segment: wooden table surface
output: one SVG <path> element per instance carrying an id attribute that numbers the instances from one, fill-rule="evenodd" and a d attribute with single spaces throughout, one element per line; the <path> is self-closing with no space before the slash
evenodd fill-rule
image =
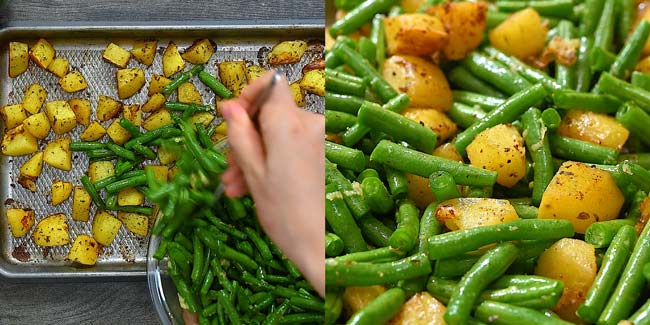
<path id="1" fill-rule="evenodd" d="M 36 24 L 40 25 L 73 23 L 82 21 L 91 22 L 102 22 L 109 21 L 113 23 L 139 21 L 154 22 L 193 21 L 246 20 L 255 21 L 291 19 L 313 19 L 317 24 L 324 21 L 324 0 L 297 0 L 267 1 L 243 0 L 233 1 L 211 0 L 158 0 L 140 1 L 124 0 L 102 1 L 72 0 L 0 0 L 0 26 L 16 24 Z M 149 295 L 145 277 L 136 282 L 47 283 L 14 283 L 0 277 L 0 324 L 158 324 L 158 319 L 154 312 Z"/>

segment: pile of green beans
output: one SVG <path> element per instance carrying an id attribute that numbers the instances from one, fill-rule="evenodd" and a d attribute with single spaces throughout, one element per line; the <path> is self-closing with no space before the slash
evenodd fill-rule
<path id="1" fill-rule="evenodd" d="M 382 76 L 389 49 L 384 18 L 405 14 L 405 9 L 390 0 L 336 0 L 334 6 L 348 12 L 328 29 L 335 42 L 326 55 L 326 191 L 326 275 L 325 324 L 378 324 L 390 321 L 412 295 L 425 290 L 447 306 L 444 318 L 448 324 L 571 324 L 549 311 L 557 307 L 565 288 L 563 281 L 534 275 L 539 255 L 561 238 L 576 238 L 596 247 L 598 274 L 575 315 L 587 323 L 616 324 L 624 319 L 644 324 L 650 316 L 649 296 L 643 290 L 650 279 L 650 228 L 646 223 L 650 186 L 650 77 L 636 68 L 650 34 L 650 22 L 636 22 L 635 0 L 495 0 L 489 4 L 486 19 L 488 33 L 515 12 L 532 7 L 550 27 L 547 42 L 555 38 L 580 41 L 575 50 L 575 62 L 533 67 L 534 58 L 517 58 L 485 41 L 459 61 L 444 61 L 439 64 L 452 88 L 453 104 L 444 112 L 459 129 L 445 144 L 442 135 L 421 122 L 413 121 L 399 113 L 412 106 L 405 89 L 396 89 Z M 592 223 L 583 236 L 575 233 L 570 220 L 539 218 L 542 199 L 560 165 L 567 160 L 581 162 L 608 172 L 626 200 L 617 219 Z M 500 124 L 512 124 L 521 134 L 526 147 L 526 177 L 510 188 L 497 184 L 497 173 L 468 163 L 466 150 L 480 132 Z M 508 198 L 518 216 L 518 220 L 452 231 L 436 218 L 441 202 L 464 197 Z M 624 148 L 613 148 L 567 134 L 566 114 L 571 109 L 607 116 L 630 132 Z M 352 315 L 341 312 L 347 286 L 383 285 L 387 290 Z M 438 151 L 442 145 L 455 150 L 460 159 L 446 159 Z M 413 193 L 415 178 L 426 178 L 426 193 Z M 445 3 L 439 0 L 426 0 L 416 12 L 425 13 L 431 7 Z M 417 201 L 423 196 L 430 198 L 427 206 Z"/>

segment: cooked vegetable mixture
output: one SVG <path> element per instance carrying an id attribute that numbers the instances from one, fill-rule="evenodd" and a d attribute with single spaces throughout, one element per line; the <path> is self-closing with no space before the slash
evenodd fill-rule
<path id="1" fill-rule="evenodd" d="M 493 1 L 391 0 L 336 0 L 336 21 L 327 28 L 326 61 L 326 277 L 325 324 L 373 324 L 650 324 L 650 296 L 645 289 L 650 277 L 650 131 L 650 2 L 635 0 L 497 0 Z"/>

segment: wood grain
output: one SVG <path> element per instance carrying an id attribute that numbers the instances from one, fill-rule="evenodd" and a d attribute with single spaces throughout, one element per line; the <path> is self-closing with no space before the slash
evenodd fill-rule
<path id="1" fill-rule="evenodd" d="M 150 22 L 179 21 L 191 21 L 247 20 L 256 21 L 272 19 L 312 19 L 321 24 L 324 20 L 324 0 L 289 0 L 261 1 L 249 0 L 241 1 L 203 0 L 199 1 L 181 0 L 158 0 L 142 1 L 124 0 L 102 1 L 70 0 L 0 0 L 0 21 L 0 26 L 11 24 L 27 24 L 32 23 L 41 25 L 73 23 L 81 21 L 94 22 L 146 21 Z M 159 324 L 157 316 L 153 310 L 145 279 L 137 282 L 91 283 L 11 283 L 0 277 L 0 324 Z"/>

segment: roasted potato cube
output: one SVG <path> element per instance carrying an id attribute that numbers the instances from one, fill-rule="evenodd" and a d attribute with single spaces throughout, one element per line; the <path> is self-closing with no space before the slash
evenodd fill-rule
<path id="1" fill-rule="evenodd" d="M 449 142 L 439 146 L 434 150 L 433 155 L 436 156 L 456 161 L 463 162 L 463 158 L 459 155 L 453 143 Z"/>
<path id="2" fill-rule="evenodd" d="M 79 234 L 76 238 L 71 247 L 68 253 L 68 259 L 75 262 L 85 265 L 95 265 L 100 250 L 99 245 L 94 238 L 84 234 Z"/>
<path id="3" fill-rule="evenodd" d="M 122 103 L 115 100 L 107 96 L 100 95 L 98 101 L 96 114 L 99 121 L 106 121 L 111 119 L 119 115 L 122 111 L 123 107 Z"/>
<path id="4" fill-rule="evenodd" d="M 152 64 L 156 54 L 157 44 L 157 39 L 152 41 L 139 41 L 135 43 L 131 51 L 131 53 L 136 60 L 144 65 L 149 66 Z"/>
<path id="5" fill-rule="evenodd" d="M 107 132 L 105 128 L 99 123 L 97 121 L 93 121 L 80 135 L 80 139 L 84 141 L 95 141 L 101 139 Z"/>
<path id="6" fill-rule="evenodd" d="M 161 109 L 153 113 L 143 122 L 143 126 L 146 130 L 150 131 L 169 124 L 174 123 L 168 110 L 165 109 Z"/>
<path id="7" fill-rule="evenodd" d="M 127 230 L 135 234 L 142 236 L 147 236 L 148 232 L 149 222 L 149 218 L 145 215 L 134 213 L 118 212 L 118 218 L 124 225 Z"/>
<path id="8" fill-rule="evenodd" d="M 105 246 L 109 246 L 112 242 L 116 236 L 122 224 L 121 221 L 116 218 L 112 215 L 107 212 L 103 211 L 99 211 L 94 217 L 92 228 L 92 232 L 93 236 L 97 242 Z"/>
<path id="9" fill-rule="evenodd" d="M 115 172 L 113 163 L 110 161 L 97 161 L 90 164 L 88 170 L 88 175 L 91 182 L 94 183 L 108 177 L 113 176 Z"/>
<path id="10" fill-rule="evenodd" d="M 73 98 L 67 101 L 73 111 L 75 115 L 77 123 L 87 127 L 90 123 L 91 108 L 91 104 L 89 100 L 77 98 Z"/>
<path id="11" fill-rule="evenodd" d="M 132 96 L 138 92 L 145 84 L 145 78 L 144 71 L 139 68 L 129 68 L 127 69 L 119 69 L 116 73 L 118 93 L 118 96 L 121 100 Z"/>
<path id="12" fill-rule="evenodd" d="M 44 162 L 51 166 L 65 171 L 71 171 L 72 158 L 71 151 L 69 147 L 71 140 L 68 136 L 63 138 L 60 138 L 50 141 L 46 146 L 44 150 L 44 154 L 43 158 Z"/>
<path id="13" fill-rule="evenodd" d="M 421 176 L 406 173 L 406 177 L 409 189 L 408 198 L 414 202 L 419 208 L 423 209 L 427 207 L 430 203 L 436 200 L 434 195 L 429 186 L 429 179 Z"/>
<path id="14" fill-rule="evenodd" d="M 169 169 L 168 175 L 168 179 L 173 179 L 178 172 L 178 168 L 175 164 L 173 167 Z"/>
<path id="15" fill-rule="evenodd" d="M 135 188 L 128 188 L 118 192 L 118 206 L 136 205 L 140 205 L 144 203 L 144 195 Z"/>
<path id="16" fill-rule="evenodd" d="M 21 124 L 27 117 L 26 113 L 21 104 L 16 104 L 14 105 L 9 105 L 5 106 L 0 109 L 0 114 L 4 122 L 5 128 L 10 129 L 15 127 Z"/>
<path id="17" fill-rule="evenodd" d="M 157 180 L 162 182 L 166 182 L 169 169 L 167 166 L 161 165 L 147 165 L 149 166 L 145 166 L 145 170 L 149 169 L 153 170 L 154 175 Z M 119 196 L 118 199 L 119 201 Z"/>
<path id="18" fill-rule="evenodd" d="M 452 2 L 441 5 L 429 7 L 427 11 L 428 14 L 439 18 L 445 26 L 448 34 L 448 40 L 442 49 L 446 58 L 450 60 L 461 60 L 470 52 L 477 48 L 482 42 L 486 27 L 487 11 L 487 4 L 484 2 L 473 2 L 466 1 L 462 2 Z"/>
<path id="19" fill-rule="evenodd" d="M 224 119 L 220 124 L 216 126 L 215 131 L 215 133 L 225 135 L 227 135 L 228 127 L 227 123 Z"/>
<path id="20" fill-rule="evenodd" d="M 511 15 L 503 22 L 489 32 L 489 39 L 492 46 L 505 52 L 521 59 L 525 59 L 538 54 L 542 51 L 545 45 L 548 28 L 534 8 L 528 8 Z"/>
<path id="21" fill-rule="evenodd" d="M 284 41 L 273 46 L 267 57 L 269 64 L 274 65 L 279 65 L 295 63 L 300 61 L 305 52 L 307 47 L 307 42 L 300 40 L 294 41 Z"/>
<path id="22" fill-rule="evenodd" d="M 193 125 L 197 123 L 200 123 L 207 127 L 214 119 L 215 117 L 212 113 L 208 112 L 201 112 L 194 114 L 190 119 L 190 123 Z"/>
<path id="23" fill-rule="evenodd" d="M 106 130 L 108 135 L 111 139 L 114 142 L 121 145 L 127 142 L 131 137 L 131 133 L 120 125 L 118 119 L 115 119 L 109 126 Z"/>
<path id="24" fill-rule="evenodd" d="M 172 42 L 170 42 L 164 52 L 162 60 L 163 66 L 163 73 L 165 77 L 169 77 L 173 75 L 178 72 L 183 70 L 185 66 L 185 62 L 179 53 L 176 44 Z"/>
<path id="25" fill-rule="evenodd" d="M 151 96 L 148 100 L 142 107 L 142 111 L 145 112 L 153 112 L 158 110 L 163 107 L 165 102 L 166 102 L 166 99 L 164 95 L 160 93 L 156 93 Z"/>
<path id="26" fill-rule="evenodd" d="M 408 300 L 402 307 L 398 313 L 388 323 L 388 325 L 402 325 L 411 324 L 415 325 L 422 324 L 446 324 L 444 317 L 446 310 L 446 306 L 425 291 L 423 292 L 417 293 Z"/>
<path id="27" fill-rule="evenodd" d="M 46 109 L 46 113 L 50 122 L 52 128 L 55 134 L 62 134 L 71 131 L 76 125 L 76 116 L 67 101 L 51 101 L 46 103 L 45 107 Z"/>
<path id="28" fill-rule="evenodd" d="M 410 97 L 410 107 L 426 108 L 429 107 L 442 111 L 446 111 L 452 106 L 453 100 L 451 90 L 444 74 L 438 66 L 422 58 L 413 56 L 400 55 L 391 57 L 384 62 L 383 73 L 384 78 L 398 91 L 406 93 Z"/>
<path id="29" fill-rule="evenodd" d="M 617 218 L 624 202 L 624 197 L 610 173 L 592 166 L 577 162 L 568 161 L 563 163 L 544 192 L 539 208 L 539 219 L 565 219 L 571 221 L 576 232 L 584 234 L 587 228 L 594 222 L 611 220 Z"/>
<path id="30" fill-rule="evenodd" d="M 435 215 L 439 222 L 451 230 L 460 230 L 483 226 L 494 225 L 519 219 L 515 209 L 508 200 L 495 199 L 489 198 L 458 198 L 442 202 L 435 210 Z"/>
<path id="31" fill-rule="evenodd" d="M 148 96 L 152 96 L 153 94 L 157 94 L 161 93 L 163 88 L 168 84 L 172 81 L 171 80 L 165 77 L 160 75 L 154 74 L 151 79 L 149 83 L 148 90 Z"/>
<path id="32" fill-rule="evenodd" d="M 18 42 L 9 42 L 9 76 L 13 78 L 18 76 L 27 70 L 29 64 L 29 60 L 28 45 L 24 43 Z"/>
<path id="33" fill-rule="evenodd" d="M 202 39 L 194 42 L 192 46 L 186 49 L 182 55 L 181 54 L 182 58 L 189 62 L 193 64 L 204 64 L 208 62 L 215 51 L 215 50 L 210 40 L 206 39 Z"/>
<path id="34" fill-rule="evenodd" d="M 438 142 L 439 144 L 453 137 L 457 131 L 457 126 L 447 115 L 437 110 L 428 108 L 408 108 L 403 110 L 401 114 L 410 119 L 422 124 L 431 129 L 438 135 Z"/>
<path id="35" fill-rule="evenodd" d="M 563 293 L 558 303 L 551 309 L 565 320 L 573 322 L 582 323 L 582 320 L 576 316 L 576 311 L 585 301 L 587 294 L 593 283 L 597 274 L 597 268 L 595 250 L 593 246 L 579 239 L 567 238 L 563 238 L 556 242 L 542 253 L 539 257 L 535 270 L 535 274 L 562 281 L 564 285 Z"/>
<path id="36" fill-rule="evenodd" d="M 266 73 L 267 69 L 261 66 L 257 65 L 251 65 L 247 67 L 247 70 L 246 77 L 249 83 L 251 83 L 256 79 L 260 77 L 265 73 Z"/>
<path id="37" fill-rule="evenodd" d="M 33 136 L 39 139 L 43 139 L 48 136 L 51 128 L 49 120 L 45 113 L 41 112 L 42 113 L 35 114 L 30 116 L 23 121 L 24 128 Z"/>
<path id="38" fill-rule="evenodd" d="M 222 82 L 226 87 L 228 89 L 233 92 L 234 97 L 238 97 L 243 89 L 247 84 L 246 77 L 246 65 L 244 61 L 226 61 L 218 64 L 219 72 L 219 77 Z"/>
<path id="39" fill-rule="evenodd" d="M 115 65 L 120 68 L 124 68 L 126 67 L 131 56 L 131 53 L 125 49 L 113 43 L 107 44 L 107 46 L 102 56 L 105 60 Z"/>
<path id="40" fill-rule="evenodd" d="M 174 152 L 166 150 L 162 147 L 158 147 L 157 154 L 160 163 L 164 164 L 168 164 L 172 163 L 177 160 L 177 156 Z"/>
<path id="41" fill-rule="evenodd" d="M 297 106 L 302 107 L 305 105 L 304 96 L 304 92 L 302 88 L 301 89 L 300 84 L 299 82 L 295 82 L 291 84 L 290 85 L 290 89 L 293 96 L 294 101 Z"/>
<path id="42" fill-rule="evenodd" d="M 312 70 L 303 74 L 303 78 L 300 82 L 300 87 L 305 91 L 321 96 L 325 96 L 325 79 L 324 70 Z"/>
<path id="43" fill-rule="evenodd" d="M 33 192 L 36 192 L 36 180 L 40 175 L 42 170 L 43 162 L 43 152 L 38 152 L 21 165 L 20 170 L 20 174 L 17 182 L 25 188 Z"/>
<path id="44" fill-rule="evenodd" d="M 419 13 L 406 14 L 385 18 L 384 21 L 386 32 L 386 47 L 389 55 L 401 54 L 419 56 L 430 55 L 442 49 L 447 43 L 448 39 L 448 35 L 442 22 L 439 18 L 425 14 Z"/>
<path id="45" fill-rule="evenodd" d="M 41 220 L 36 224 L 33 236 L 34 243 L 39 246 L 49 247 L 54 246 L 60 246 L 68 244 L 70 242 L 69 233 L 69 228 L 64 214 L 60 213 L 51 215 Z"/>
<path id="46" fill-rule="evenodd" d="M 511 125 L 500 124 L 487 129 L 478 134 L 471 143 L 467 147 L 467 155 L 471 165 L 481 168 L 498 172 L 497 183 L 508 188 L 512 187 L 526 175 L 526 150 L 524 144 L 524 140 L 515 127 Z"/>
<path id="47" fill-rule="evenodd" d="M 31 114 L 35 114 L 39 112 L 42 106 L 46 99 L 47 95 L 47 91 L 37 83 L 32 83 L 26 90 L 22 102 L 23 108 Z"/>
<path id="48" fill-rule="evenodd" d="M 55 206 L 63 202 L 68 199 L 72 192 L 72 183 L 63 181 L 61 180 L 55 179 L 52 184 L 51 190 L 52 198 L 52 205 Z"/>
<path id="49" fill-rule="evenodd" d="M 29 231 L 34 224 L 35 220 L 35 214 L 33 209 L 27 209 L 11 208 L 7 210 L 7 218 L 10 229 L 12 234 L 15 238 L 19 238 L 25 236 Z"/>
<path id="50" fill-rule="evenodd" d="M 368 303 L 376 298 L 387 290 L 382 286 L 376 285 L 371 286 L 346 287 L 343 295 L 343 300 L 345 309 L 351 314 L 355 313 L 368 305 Z"/>
<path id="51" fill-rule="evenodd" d="M 569 110 L 564 117 L 557 131 L 557 134 L 589 142 L 617 150 L 621 150 L 628 138 L 630 132 L 623 125 L 614 118 L 605 114 L 588 111 L 574 110 Z"/>
<path id="52" fill-rule="evenodd" d="M 69 69 L 69 62 L 66 58 L 57 57 L 48 65 L 47 70 L 51 72 L 60 78 L 62 78 L 68 73 Z"/>
<path id="53" fill-rule="evenodd" d="M 54 59 L 56 55 L 56 52 L 53 46 L 46 40 L 41 38 L 34 45 L 29 52 L 29 55 L 34 62 L 40 67 L 44 69 L 48 67 L 49 65 Z"/>
<path id="54" fill-rule="evenodd" d="M 139 105 L 124 105 L 123 112 L 123 117 L 130 121 L 132 123 L 137 126 L 140 126 L 142 123 L 142 116 L 141 112 L 140 107 Z"/>
<path id="55" fill-rule="evenodd" d="M 73 220 L 80 221 L 84 222 L 89 220 L 90 208 L 92 200 L 90 196 L 83 186 L 75 186 L 73 194 L 73 200 L 71 216 Z"/>
<path id="56" fill-rule="evenodd" d="M 321 57 L 322 58 L 317 58 L 315 59 L 311 62 L 307 64 L 302 68 L 302 72 L 303 74 L 309 71 L 314 70 L 321 70 L 325 69 L 325 59 Z"/>
<path id="57" fill-rule="evenodd" d="M 20 156 L 30 154 L 36 152 L 38 149 L 38 140 L 30 133 L 26 131 L 23 124 L 18 126 L 5 132 L 2 142 L 2 154 L 9 156 Z"/>
<path id="58" fill-rule="evenodd" d="M 60 79 L 59 83 L 63 90 L 69 93 L 77 92 L 83 90 L 87 88 L 87 83 L 84 77 L 79 71 L 75 70 L 70 72 Z"/>
<path id="59" fill-rule="evenodd" d="M 190 103 L 202 105 L 203 103 L 201 95 L 196 88 L 191 82 L 183 82 L 178 88 L 178 101 L 182 103 Z"/>

